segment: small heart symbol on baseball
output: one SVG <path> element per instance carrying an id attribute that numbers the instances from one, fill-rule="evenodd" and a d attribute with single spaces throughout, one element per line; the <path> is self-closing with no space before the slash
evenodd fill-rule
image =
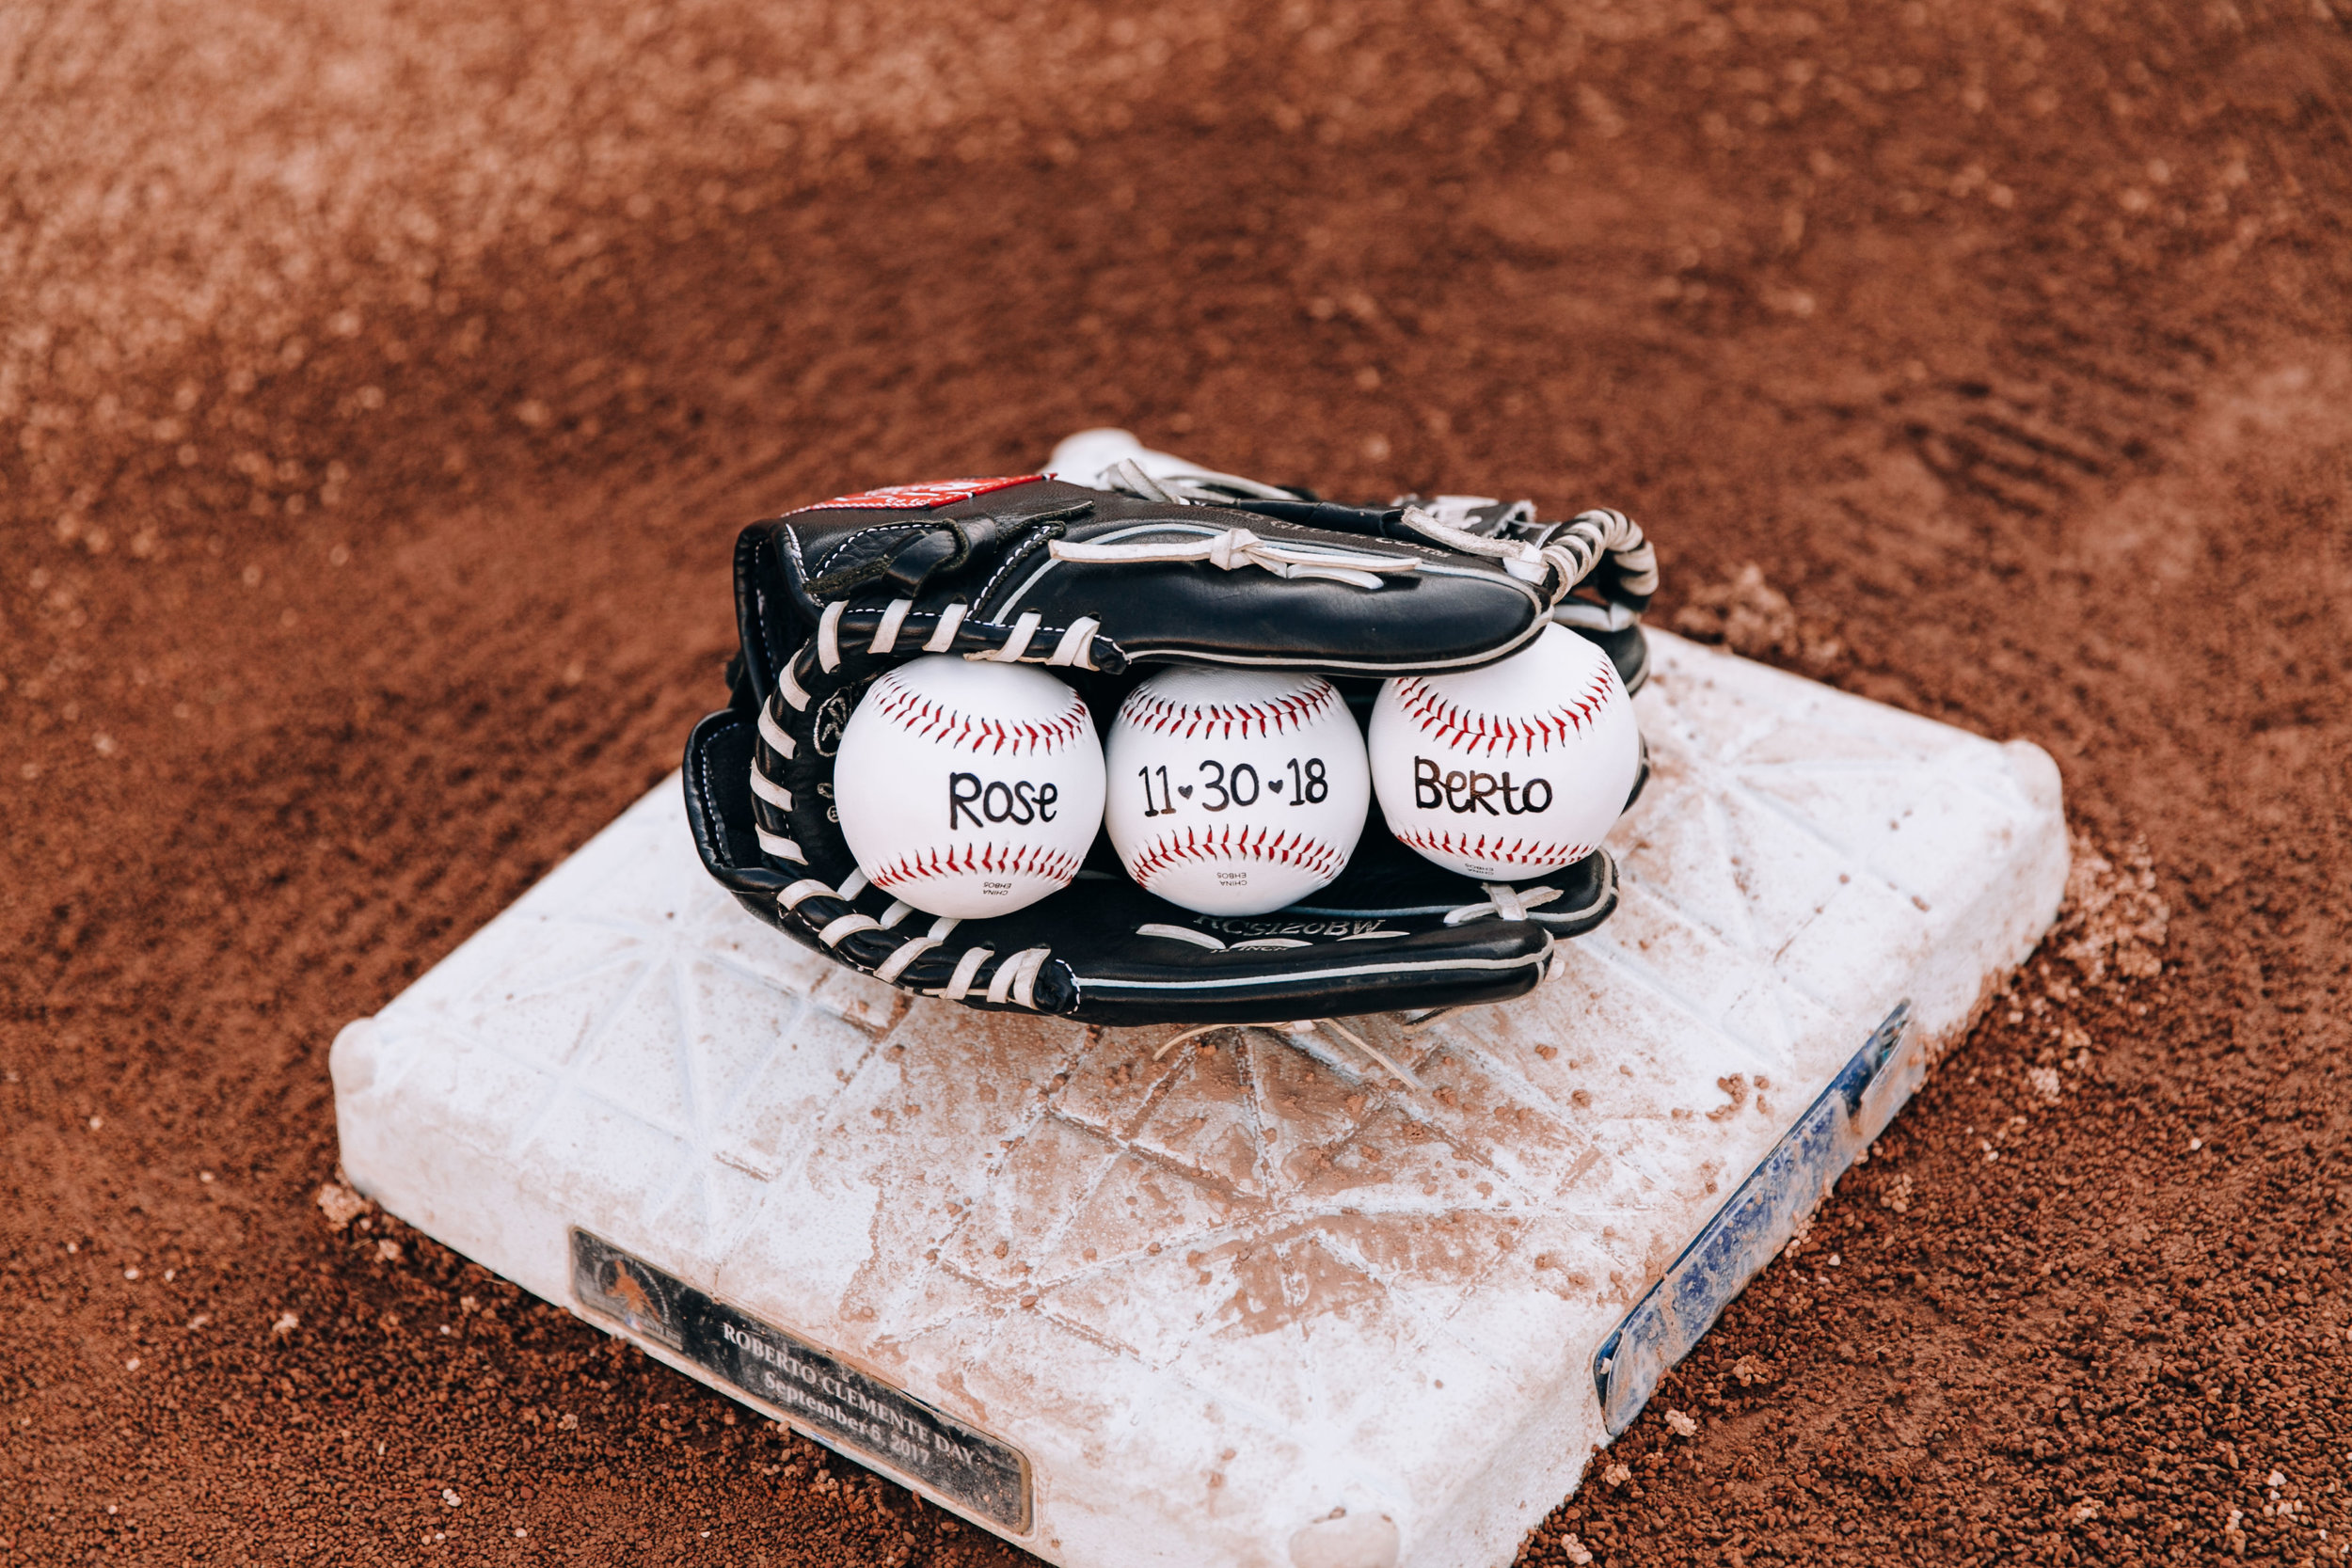
<path id="1" fill-rule="evenodd" d="M 1336 687 L 1317 675 L 1174 668 L 1153 676 L 1131 691 L 1109 728 L 1105 822 L 1113 845 L 1131 876 L 1148 891 L 1193 911 L 1228 915 L 1260 914 L 1283 908 L 1328 884 L 1344 869 L 1360 835 L 1372 790 L 1361 735 Z"/>
<path id="2" fill-rule="evenodd" d="M 1090 716 L 1074 690 L 1040 670 L 945 656 L 918 658 L 883 674 L 866 690 L 844 728 L 835 762 L 834 795 L 843 837 L 873 885 L 928 913 L 965 919 L 1005 915 L 1035 903 L 1073 880 L 1102 822 L 1104 790 L 1103 753 Z"/>
<path id="3" fill-rule="evenodd" d="M 1480 880 L 1515 882 L 1561 869 L 1589 855 L 1623 812 L 1639 769 L 1641 740 L 1632 705 L 1612 663 L 1596 645 L 1555 623 L 1511 657 L 1479 670 L 1440 675 L 1394 677 L 1383 684 L 1369 726 L 1369 752 L 1375 788 L 1394 836 L 1427 860 Z"/>

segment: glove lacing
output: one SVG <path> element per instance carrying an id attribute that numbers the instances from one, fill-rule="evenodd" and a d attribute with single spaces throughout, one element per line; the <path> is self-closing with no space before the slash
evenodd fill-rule
<path id="1" fill-rule="evenodd" d="M 1154 477 L 1134 459 L 1124 459 L 1101 472 L 1090 485 L 1148 501 L 1183 504 L 1215 504 L 1239 499 L 1290 500 L 1297 499 L 1292 491 L 1237 475 L 1200 469 Z"/>
<path id="2" fill-rule="evenodd" d="M 1401 519 L 1411 530 L 1448 548 L 1496 561 L 1516 578 L 1535 584 L 1550 578 L 1550 595 L 1555 603 L 1568 594 L 1607 555 L 1616 560 L 1625 592 L 1645 599 L 1658 590 L 1656 553 L 1638 525 L 1623 514 L 1608 509 L 1590 509 L 1549 532 L 1541 544 L 1524 539 L 1486 537 L 1448 524 L 1422 505 L 1407 504 Z"/>
<path id="3" fill-rule="evenodd" d="M 1591 509 L 1531 540 L 1524 537 L 1489 537 L 1451 525 L 1423 504 L 1406 504 L 1402 519 L 1407 527 L 1445 547 L 1497 561 L 1515 577 L 1529 582 L 1543 582 L 1548 572 L 1557 575 L 1549 594 L 1556 605 L 1588 577 L 1605 555 L 1615 557 L 1625 592 L 1646 601 L 1659 587 L 1655 551 L 1637 524 L 1612 509 Z M 1240 476 L 1205 469 L 1154 476 L 1131 457 L 1102 470 L 1092 486 L 1149 501 L 1210 506 L 1240 500 L 1295 500 L 1298 493 Z M 1327 570 L 1282 571 L 1289 559 L 1276 554 L 1232 561 L 1204 554 L 1075 553 L 1084 550 L 1126 550 L 1142 546 L 1078 546 L 1055 544 L 1056 558 L 1077 561 L 1212 561 L 1228 570 L 1241 564 L 1261 565 L 1282 576 L 1338 576 Z M 1364 587 L 1377 586 L 1347 576 L 1339 578 Z M 1515 533 L 1530 525 L 1514 519 Z M 1246 529 L 1232 531 L 1254 541 Z M 1381 571 L 1349 562 L 1357 570 Z"/>
<path id="4" fill-rule="evenodd" d="M 1118 544 L 1092 544 L 1056 539 L 1047 546 L 1053 559 L 1081 563 L 1206 562 L 1227 571 L 1254 566 L 1284 578 L 1318 578 L 1341 581 L 1367 589 L 1380 588 L 1382 576 L 1416 572 L 1422 563 L 1418 558 L 1290 544 L 1264 539 L 1248 528 L 1235 528 L 1190 540 L 1167 539 Z"/>

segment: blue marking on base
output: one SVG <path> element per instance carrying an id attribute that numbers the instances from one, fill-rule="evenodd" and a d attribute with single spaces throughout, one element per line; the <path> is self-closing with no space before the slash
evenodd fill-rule
<path id="1" fill-rule="evenodd" d="M 1910 1018 L 1910 1003 L 1899 1004 L 1600 1347 L 1595 1358 L 1595 1380 L 1607 1430 L 1613 1439 L 1631 1425 L 1666 1372 L 1690 1352 L 1748 1282 L 1786 1246 L 1797 1227 L 1877 1133 L 1860 1121 L 1865 1096 L 1901 1044 Z"/>

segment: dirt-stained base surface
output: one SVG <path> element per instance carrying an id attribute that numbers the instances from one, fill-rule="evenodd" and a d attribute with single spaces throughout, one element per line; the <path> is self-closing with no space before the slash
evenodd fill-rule
<path id="1" fill-rule="evenodd" d="M 1523 1547 L 1524 1563 L 2342 1561 L 2352 1543 L 2346 968 L 2352 899 L 2352 42 L 2340 0 L 1726 6 L 1172 6 L 751 5 L 21 1 L 0 22 L 0 1560 L 1007 1564 L 1020 1559 L 371 1213 L 335 1229 L 314 1198 L 336 1168 L 326 1049 L 675 765 L 687 725 L 719 697 L 732 532 L 754 515 L 881 482 L 1023 469 L 1069 429 L 1109 422 L 1223 467 L 1358 496 L 1464 488 L 1635 514 L 1667 561 L 1661 619 L 1894 705 L 2052 752 L 2085 854 L 2069 921 L 1833 1200 Z"/>

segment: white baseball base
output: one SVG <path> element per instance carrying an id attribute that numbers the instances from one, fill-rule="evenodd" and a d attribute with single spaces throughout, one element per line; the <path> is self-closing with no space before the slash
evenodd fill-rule
<path id="1" fill-rule="evenodd" d="M 1659 634 L 1641 715 L 1656 770 L 1645 798 L 1610 836 L 1623 868 L 1623 907 L 1536 994 L 1407 1031 L 1391 1018 L 1352 1021 L 1422 1080 L 1419 1093 L 1307 1035 L 1228 1032 L 1152 1061 L 1168 1030 L 1097 1031 L 910 1000 L 825 961 L 753 921 L 705 879 L 687 841 L 675 784 L 662 785 L 374 1018 L 347 1027 L 332 1055 L 348 1177 L 401 1217 L 526 1287 L 1067 1568 L 1483 1568 L 1502 1562 L 1904 1100 L 2056 914 L 2068 858 L 2055 766 L 2034 746 L 1993 742 Z"/>

